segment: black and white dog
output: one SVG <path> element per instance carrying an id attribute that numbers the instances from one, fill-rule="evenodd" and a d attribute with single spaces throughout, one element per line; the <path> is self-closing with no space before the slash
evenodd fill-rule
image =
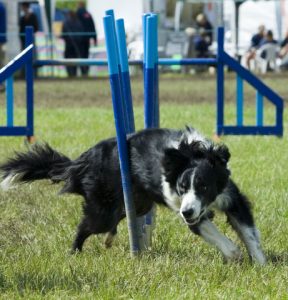
<path id="1" fill-rule="evenodd" d="M 229 239 L 219 232 L 211 221 L 213 209 L 224 212 L 227 216 L 229 222 L 244 243 L 252 260 L 264 265 L 266 260 L 260 246 L 259 235 L 255 226 L 248 199 L 239 190 L 233 181 L 229 178 L 230 172 L 227 166 L 230 156 L 228 149 L 225 145 L 217 144 L 201 136 L 198 132 L 191 128 L 181 131 L 165 129 L 156 129 L 144 130 L 129 136 L 128 143 L 133 191 L 133 196 L 138 216 L 143 215 L 149 211 L 154 203 L 164 204 L 179 214 L 192 232 L 203 237 L 205 241 L 217 247 L 222 253 L 226 261 L 237 260 L 241 257 L 240 249 Z M 77 160 L 72 160 L 54 150 L 47 145 L 34 145 L 31 150 L 25 153 L 16 153 L 16 156 L 0 166 L 3 175 L 2 188 L 5 189 L 17 182 L 29 182 L 42 179 L 49 179 L 54 182 L 65 181 L 61 193 L 74 193 L 82 195 L 85 200 L 83 207 L 84 216 L 78 227 L 78 231 L 73 246 L 74 251 L 81 251 L 84 241 L 92 234 L 107 233 L 106 246 L 111 246 L 112 240 L 116 233 L 118 224 L 125 215 L 116 138 L 110 138 L 99 143 L 84 153 Z"/>

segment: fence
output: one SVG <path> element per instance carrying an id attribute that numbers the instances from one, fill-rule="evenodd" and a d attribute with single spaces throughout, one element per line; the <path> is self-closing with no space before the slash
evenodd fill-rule
<path id="1" fill-rule="evenodd" d="M 32 140 L 34 132 L 34 126 L 33 113 L 34 109 L 33 104 L 34 97 L 33 88 L 33 47 L 34 49 L 33 40 L 33 27 L 26 27 L 26 48 L 18 55 L 4 67 L 0 71 L 0 82 L 6 81 L 6 104 L 7 122 L 7 126 L 0 126 L 0 136 L 25 136 L 28 138 L 28 142 Z M 14 126 L 14 100 L 13 77 L 14 73 L 23 68 L 25 66 L 26 94 L 26 106 L 27 110 L 26 119 L 26 126 Z"/>

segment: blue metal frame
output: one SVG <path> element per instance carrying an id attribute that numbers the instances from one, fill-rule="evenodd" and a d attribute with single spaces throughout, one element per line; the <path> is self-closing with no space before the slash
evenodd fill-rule
<path id="1" fill-rule="evenodd" d="M 267 86 L 259 79 L 249 71 L 241 66 L 237 61 L 227 54 L 224 50 L 224 30 L 222 27 L 218 29 L 218 43 L 217 58 L 198 58 L 176 59 L 170 59 L 164 58 L 156 59 L 156 64 L 161 65 L 209 65 L 216 66 L 217 70 L 217 107 L 216 130 L 218 135 L 227 134 L 241 134 L 245 135 L 250 134 L 274 134 L 279 136 L 283 136 L 283 111 L 284 107 L 282 98 Z M 224 125 L 224 113 L 225 109 L 224 102 L 224 66 L 226 65 L 237 73 L 237 94 L 236 103 L 237 107 L 236 126 L 231 126 Z M 243 79 L 251 85 L 257 90 L 256 99 L 256 126 L 243 126 L 243 110 L 244 106 L 243 91 Z M 158 68 L 154 68 L 155 73 L 152 74 L 153 65 L 151 69 L 146 67 L 146 37 L 146 26 L 147 18 L 151 18 L 154 14 L 148 14 L 143 16 L 144 55 L 144 62 L 138 60 L 128 61 L 132 65 L 138 65 L 143 64 L 144 70 L 144 74 L 145 90 L 158 95 Z M 104 65 L 108 62 L 104 60 L 82 60 L 72 59 L 70 60 L 61 60 L 55 61 L 51 60 L 45 61 L 37 61 L 35 65 Z M 276 115 L 275 126 L 267 126 L 263 125 L 263 97 L 274 104 L 276 108 Z M 154 118 L 154 114 L 159 117 L 159 110 L 157 114 L 158 105 L 156 103 L 153 115 L 148 114 L 147 124 L 150 124 Z M 150 78 L 154 77 L 155 83 L 150 82 L 151 79 L 146 80 L 146 75 Z M 149 103 L 150 96 L 146 95 Z M 113 12 L 110 12 L 110 14 L 114 17 Z M 156 97 L 156 102 L 158 101 Z"/>
<path id="2" fill-rule="evenodd" d="M 84 65 L 93 66 L 108 66 L 108 61 L 104 59 L 78 59 L 69 59 L 47 60 L 35 60 L 34 65 L 39 67 L 42 66 L 57 66 L 61 65 L 72 66 L 86 66 Z M 158 58 L 158 65 L 207 65 L 216 66 L 218 62 L 216 58 L 190 58 L 178 59 L 162 58 Z M 129 65 L 143 65 L 143 60 L 128 60 Z"/>
<path id="3" fill-rule="evenodd" d="M 7 88 L 6 92 L 7 106 L 7 127 L 1 126 L 0 129 L 0 136 L 26 136 L 29 138 L 33 136 L 34 129 L 33 112 L 33 99 L 34 101 L 33 85 L 33 27 L 26 27 L 25 31 L 26 37 L 26 43 L 25 41 L 26 48 L 18 55 L 4 67 L 0 71 L 0 82 L 7 80 Z M 27 122 L 26 126 L 13 126 L 14 121 L 13 88 L 13 74 L 24 66 L 25 66 L 26 70 L 26 88 Z"/>
<path id="4" fill-rule="evenodd" d="M 6 79 L 6 104 L 7 122 L 7 126 L 9 127 L 13 127 L 14 123 L 14 98 L 13 81 L 13 76 L 10 77 Z"/>
<path id="5" fill-rule="evenodd" d="M 262 94 L 257 90 L 256 93 L 256 122 L 257 126 L 263 126 L 264 109 L 264 105 L 263 98 Z"/>
<path id="6" fill-rule="evenodd" d="M 216 92 L 217 100 L 217 132 L 218 136 L 220 133 L 220 129 L 219 131 L 221 125 L 224 124 L 224 72 L 224 65 L 222 61 L 221 60 L 221 55 L 224 50 L 224 30 L 223 28 L 219 28 L 218 33 L 218 40 L 217 61 L 217 88 Z"/>
<path id="7" fill-rule="evenodd" d="M 236 118 L 236 122 L 237 126 L 243 126 L 243 108 L 244 104 L 243 102 L 244 98 L 243 89 L 243 81 L 241 77 L 237 74 L 236 80 L 236 93 L 237 97 L 236 101 L 237 105 Z"/>
<path id="8" fill-rule="evenodd" d="M 27 64 L 26 62 L 25 68 L 26 88 L 26 95 L 27 115 L 27 135 L 28 139 L 32 137 L 34 134 L 34 84 L 33 63 L 33 48 L 30 54 L 30 59 Z M 33 44 L 34 40 L 33 39 L 33 28 L 32 26 L 28 26 L 25 30 L 26 37 L 25 42 L 25 47 L 29 47 L 29 45 Z"/>
<path id="9" fill-rule="evenodd" d="M 219 27 L 218 32 L 218 63 L 217 68 L 218 72 L 217 85 L 217 90 L 221 92 L 217 96 L 217 134 L 219 135 L 223 134 L 248 135 L 272 135 L 283 136 L 283 112 L 284 108 L 283 99 L 253 74 L 242 66 L 233 58 L 226 53 L 221 45 L 223 45 L 223 39 L 224 29 Z M 224 91 L 222 95 L 222 88 L 224 85 L 224 75 L 221 66 L 227 65 L 231 69 L 237 73 L 237 75 L 247 82 L 256 89 L 256 126 L 243 126 L 238 124 L 234 126 L 230 126 L 224 125 Z M 267 126 L 263 125 L 263 97 L 266 97 L 276 108 L 275 126 Z M 221 71 L 219 71 L 219 66 L 221 67 Z M 241 113 L 240 109 L 237 113 Z M 237 118 L 242 119 L 238 115 Z"/>

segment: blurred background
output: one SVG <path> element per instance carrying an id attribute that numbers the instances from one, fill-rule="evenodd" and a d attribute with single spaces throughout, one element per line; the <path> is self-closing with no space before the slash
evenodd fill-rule
<path id="1" fill-rule="evenodd" d="M 35 31 L 36 59 L 88 58 L 105 59 L 105 46 L 102 19 L 107 9 L 114 9 L 117 18 L 124 18 L 127 36 L 127 41 L 130 59 L 141 59 L 143 54 L 142 33 L 142 14 L 148 12 L 154 12 L 158 14 L 158 23 L 159 57 L 185 58 L 190 57 L 214 57 L 217 49 L 217 26 L 225 26 L 225 48 L 228 53 L 238 59 L 245 66 L 256 72 L 261 61 L 270 59 L 266 71 L 277 71 L 286 69 L 288 48 L 288 37 L 287 33 L 288 25 L 288 0 L 196 0 L 177 1 L 173 0 L 87 0 L 83 1 L 73 0 L 44 0 L 34 1 L 0 0 L 0 40 L 1 64 L 3 65 L 17 55 L 23 47 L 24 39 L 24 26 L 32 25 Z M 45 66 L 38 69 L 37 76 L 42 77 L 65 77 L 105 75 L 107 71 L 105 66 L 82 67 L 77 69 L 61 66 Z M 167 69 L 172 72 L 183 72 L 183 67 L 173 66 Z M 184 72 L 195 72 L 195 68 L 185 68 Z"/>

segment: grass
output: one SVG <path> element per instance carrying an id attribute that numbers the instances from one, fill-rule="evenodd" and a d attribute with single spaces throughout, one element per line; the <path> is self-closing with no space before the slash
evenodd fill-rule
<path id="1" fill-rule="evenodd" d="M 112 249 L 106 250 L 103 245 L 103 236 L 91 237 L 86 243 L 82 255 L 70 256 L 69 251 L 81 213 L 81 198 L 69 195 L 58 197 L 59 184 L 51 186 L 46 180 L 17 188 L 5 193 L 0 191 L 0 299 L 7 299 L 176 299 L 288 299 L 288 248 L 287 235 L 288 229 L 287 182 L 288 174 L 286 150 L 288 146 L 287 137 L 287 113 L 285 117 L 285 136 L 281 139 L 274 137 L 222 137 L 223 141 L 229 146 L 232 156 L 230 164 L 233 178 L 253 202 L 256 221 L 261 233 L 264 250 L 268 257 L 268 265 L 262 268 L 249 263 L 247 256 L 242 264 L 223 265 L 220 253 L 189 232 L 180 219 L 167 209 L 161 208 L 157 210 L 157 225 L 153 238 L 153 249 L 137 259 L 130 259 L 126 223 L 122 222 L 116 242 Z M 101 139 L 114 135 L 113 116 L 110 103 L 108 82 L 102 80 L 74 82 L 61 81 L 37 82 L 35 89 L 36 99 L 35 130 L 38 140 L 45 140 L 62 152 L 74 158 Z M 212 78 L 196 79 L 182 78 L 163 78 L 161 85 L 161 127 L 181 128 L 186 124 L 194 125 L 204 134 L 211 136 L 215 126 L 214 83 Z M 1 163 L 16 150 L 25 150 L 22 137 L 1 137 L 0 156 Z M 232 102 L 233 90 L 232 80 L 228 79 L 227 122 L 233 122 L 235 116 Z M 18 122 L 24 122 L 22 102 L 23 84 L 19 81 L 16 85 L 16 101 L 21 107 L 16 111 Z M 221 230 L 235 241 L 236 236 L 225 222 L 225 218 L 220 215 L 214 220 Z M 247 89 L 248 98 L 246 108 L 247 122 L 252 124 L 255 114 L 252 97 Z M 287 99 L 284 78 L 275 79 L 265 78 Z M 137 99 L 135 111 L 137 128 L 143 128 L 143 112 L 141 102 Z M 134 95 L 141 99 L 141 82 L 136 79 L 133 85 Z M 273 111 L 269 105 L 265 118 L 268 123 L 273 121 Z"/>

